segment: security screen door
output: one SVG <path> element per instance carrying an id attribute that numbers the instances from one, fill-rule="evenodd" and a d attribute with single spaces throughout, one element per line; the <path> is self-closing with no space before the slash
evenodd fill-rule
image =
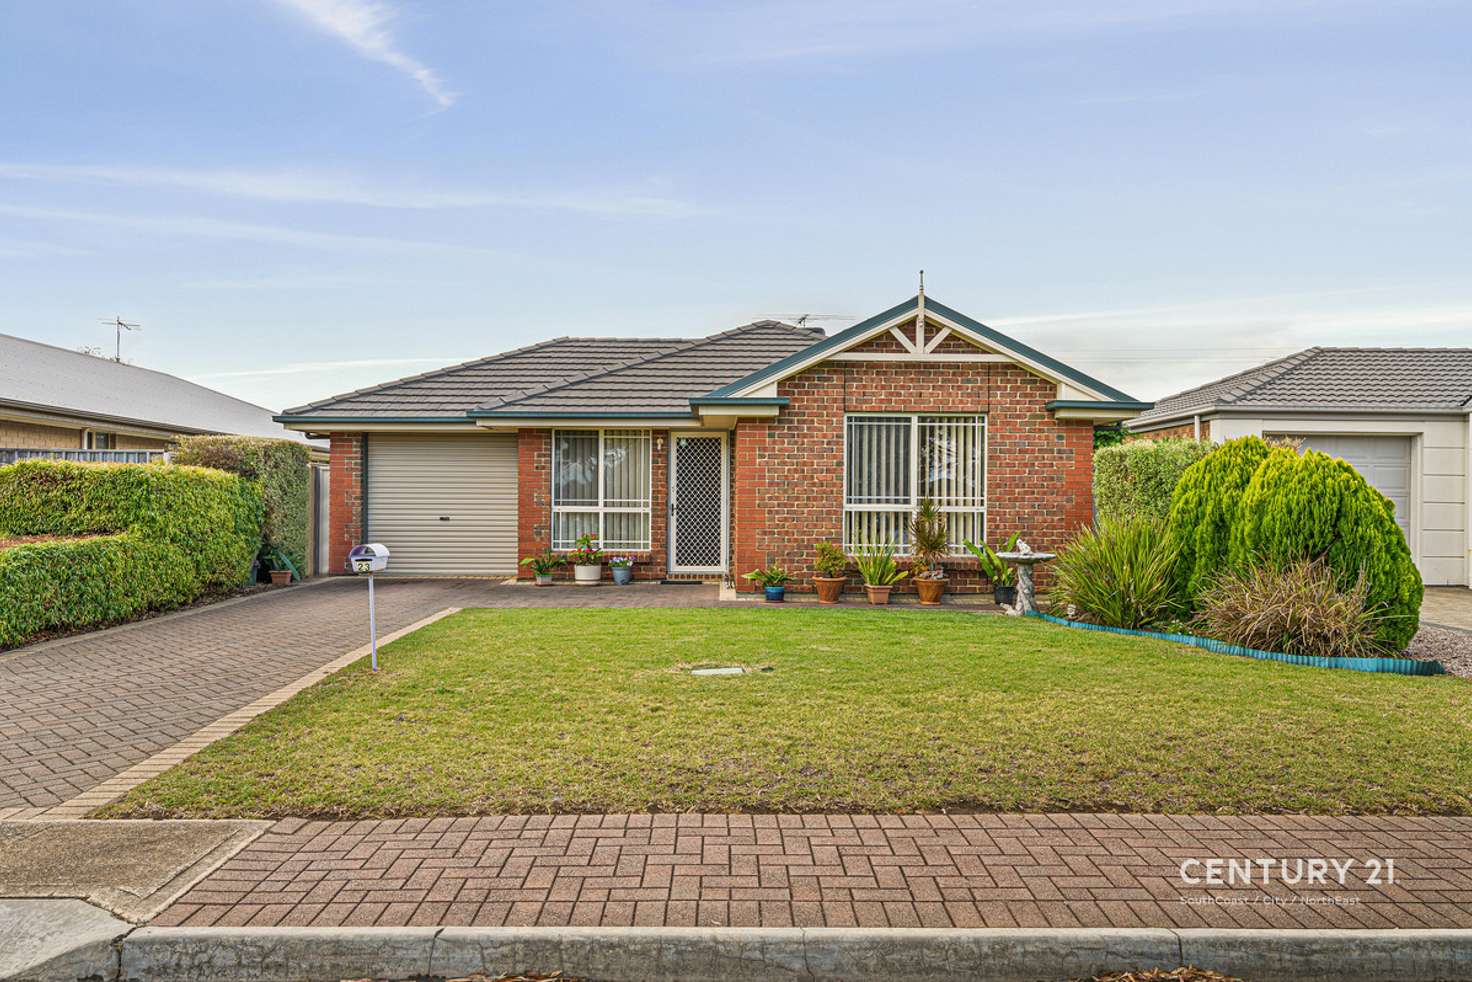
<path id="1" fill-rule="evenodd" d="M 672 433 L 673 447 L 671 502 L 671 573 L 724 572 L 727 568 L 727 459 L 725 434 L 697 435 Z"/>

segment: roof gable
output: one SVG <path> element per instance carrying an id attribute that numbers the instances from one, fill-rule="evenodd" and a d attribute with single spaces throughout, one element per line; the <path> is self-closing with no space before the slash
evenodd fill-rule
<path id="1" fill-rule="evenodd" d="M 1143 405 L 1129 395 L 928 297 L 918 294 L 906 301 L 708 394 L 707 398 L 736 398 L 753 395 L 761 389 L 841 353 L 856 349 L 875 338 L 882 337 L 890 328 L 918 315 L 923 307 L 927 323 L 960 335 L 961 339 L 983 349 L 1003 355 L 1035 373 L 1083 392 L 1095 400 L 1139 407 Z"/>

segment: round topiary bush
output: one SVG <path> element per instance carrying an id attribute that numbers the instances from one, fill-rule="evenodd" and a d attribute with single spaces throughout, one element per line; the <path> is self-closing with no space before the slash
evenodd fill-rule
<path id="1" fill-rule="evenodd" d="M 1259 437 L 1251 436 L 1225 442 L 1184 470 L 1173 491 L 1167 527 L 1167 535 L 1177 556 L 1177 576 L 1182 594 L 1190 606 L 1195 607 L 1204 591 L 1227 564 L 1232 530 L 1243 494 L 1259 466 L 1270 455 L 1271 447 Z"/>
<path id="2" fill-rule="evenodd" d="M 1393 504 L 1348 463 L 1312 449 L 1301 455 L 1285 448 L 1274 449 L 1255 471 L 1238 503 L 1228 559 L 1230 567 L 1240 569 L 1260 562 L 1279 567 L 1302 560 L 1321 559 L 1334 573 L 1341 590 L 1350 590 L 1363 575 L 1366 587 L 1365 603 L 1382 615 L 1376 637 L 1396 649 L 1403 649 L 1417 632 L 1423 585 L 1402 532 L 1395 521 Z"/>

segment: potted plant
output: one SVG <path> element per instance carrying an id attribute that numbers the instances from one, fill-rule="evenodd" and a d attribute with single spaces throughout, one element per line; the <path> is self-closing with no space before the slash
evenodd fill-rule
<path id="1" fill-rule="evenodd" d="M 887 544 L 861 543 L 853 561 L 865 583 L 865 591 L 870 605 L 888 605 L 892 587 L 909 573 L 900 569 L 895 559 L 896 550 L 894 546 Z"/>
<path id="2" fill-rule="evenodd" d="M 815 547 L 814 578 L 819 604 L 830 605 L 839 604 L 849 563 L 848 558 L 837 544 L 827 541 L 818 541 Z"/>
<path id="3" fill-rule="evenodd" d="M 553 575 L 557 569 L 565 564 L 565 558 L 548 549 L 539 555 L 525 557 L 520 561 L 520 565 L 528 567 L 534 575 L 535 585 L 540 586 L 553 586 Z"/>
<path id="4" fill-rule="evenodd" d="M 574 580 L 578 586 L 594 586 L 600 584 L 604 554 L 597 546 L 593 534 L 586 534 L 576 539 L 576 547 L 568 554 L 567 559 L 574 567 Z"/>
<path id="5" fill-rule="evenodd" d="M 294 577 L 298 578 L 294 566 L 284 552 L 278 548 L 272 548 L 265 553 L 265 561 L 272 586 L 285 586 L 290 584 Z"/>
<path id="6" fill-rule="evenodd" d="M 763 587 L 766 602 L 773 603 L 780 603 L 785 601 L 785 585 L 790 579 L 789 573 L 779 564 L 774 563 L 765 568 L 760 568 L 744 574 L 742 578 L 758 583 Z"/>
<path id="7" fill-rule="evenodd" d="M 1013 605 L 1016 601 L 1016 569 L 1003 560 L 983 541 L 979 544 L 966 540 L 962 545 L 978 559 L 981 573 L 991 582 L 994 602 L 1000 605 Z M 1009 552 L 1015 550 L 1020 534 L 1015 532 L 1003 544 L 1002 552 Z"/>
<path id="8" fill-rule="evenodd" d="M 632 568 L 636 558 L 632 555 L 625 554 L 612 556 L 607 559 L 612 572 L 613 582 L 617 585 L 628 585 L 632 580 Z"/>
<path id="9" fill-rule="evenodd" d="M 949 548 L 948 531 L 944 517 L 931 498 L 922 498 L 916 512 L 909 524 L 914 561 L 911 567 L 921 606 L 939 606 L 948 583 L 943 564 Z"/>

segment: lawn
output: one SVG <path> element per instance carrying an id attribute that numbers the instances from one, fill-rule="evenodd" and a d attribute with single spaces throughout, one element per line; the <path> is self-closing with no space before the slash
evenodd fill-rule
<path id="1" fill-rule="evenodd" d="M 1081 632 L 1036 622 L 949 612 L 806 609 L 683 610 L 467 610 L 383 648 L 377 676 L 360 661 L 105 808 L 106 817 L 369 817 L 484 813 L 682 811 L 1067 811 L 1472 813 L 1472 686 L 1459 679 L 1367 675 L 1258 662 L 1148 640 Z M 749 674 L 695 678 L 685 670 L 699 664 L 744 664 Z"/>

